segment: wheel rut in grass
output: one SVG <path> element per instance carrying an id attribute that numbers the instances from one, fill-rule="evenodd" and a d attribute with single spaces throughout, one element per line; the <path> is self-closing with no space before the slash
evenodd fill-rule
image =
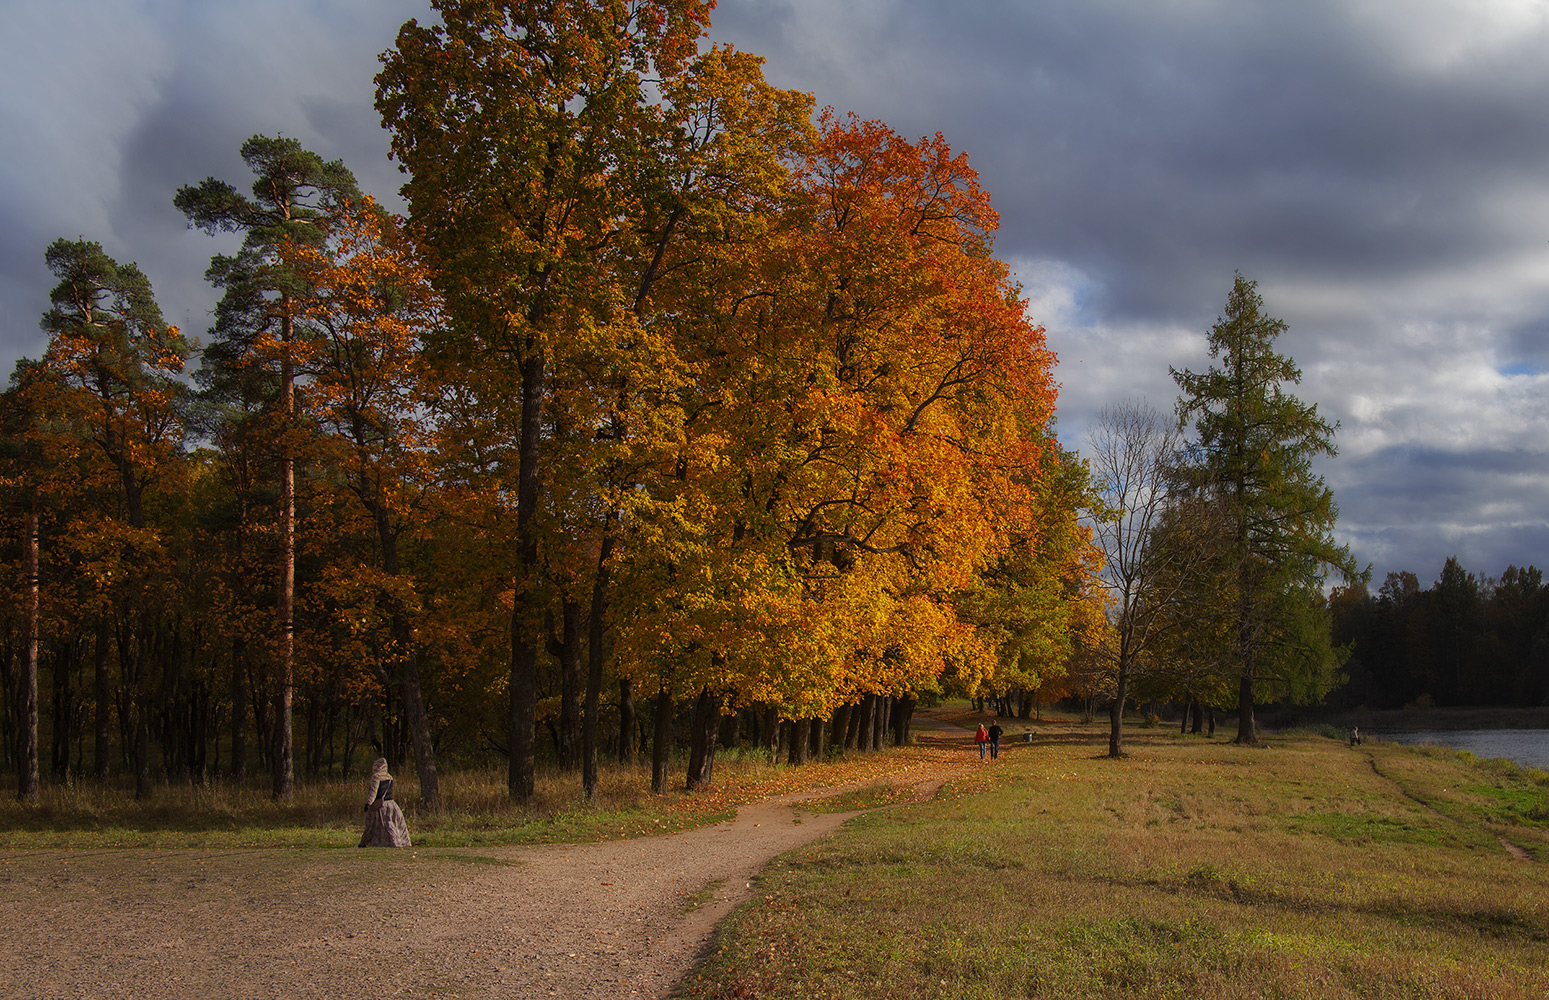
<path id="1" fill-rule="evenodd" d="M 1367 761 L 1375 775 L 1393 785 L 1409 800 L 1421 806 L 1437 817 L 1457 826 L 1468 826 L 1463 821 L 1438 809 L 1427 800 L 1415 794 L 1401 782 L 1382 770 L 1371 751 L 1364 751 Z M 1534 854 L 1500 834 L 1493 831 L 1487 831 L 1509 855 L 1518 860 L 1529 862 L 1537 861 Z"/>

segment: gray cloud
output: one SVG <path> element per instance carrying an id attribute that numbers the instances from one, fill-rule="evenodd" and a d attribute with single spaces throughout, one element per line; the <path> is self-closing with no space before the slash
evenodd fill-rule
<path id="1" fill-rule="evenodd" d="M 1549 562 L 1549 461 L 1549 198 L 1549 14 L 1541 4 L 1496 0 L 1233 2 L 1226 0 L 986 0 L 954 6 L 923 0 L 721 0 L 711 37 L 766 56 L 769 79 L 915 136 L 941 131 L 975 163 L 1002 216 L 997 248 L 1018 272 L 1061 360 L 1060 434 L 1076 445 L 1101 404 L 1140 396 L 1165 409 L 1176 394 L 1166 368 L 1205 366 L 1204 335 L 1222 309 L 1234 267 L 1258 280 L 1269 311 L 1291 324 L 1282 345 L 1305 371 L 1298 394 L 1341 423 L 1341 455 L 1321 466 L 1345 512 L 1341 532 L 1378 571 L 1411 568 L 1424 578 L 1455 552 L 1476 572 L 1497 574 L 1507 562 Z M 168 316 L 199 333 L 214 297 L 200 277 L 216 241 L 186 230 L 169 201 L 175 188 L 210 174 L 241 182 L 237 146 L 252 132 L 292 134 L 325 156 L 345 158 L 369 191 L 389 197 L 399 182 L 371 105 L 373 62 L 406 17 L 425 15 L 421 0 L 128 5 L 109 0 L 8 6 L 11 58 L 0 63 L 0 131 L 21 154 L 0 159 L 0 330 L 8 359 L 42 348 L 35 326 L 47 289 L 41 249 L 55 236 L 87 235 L 150 273 Z"/>

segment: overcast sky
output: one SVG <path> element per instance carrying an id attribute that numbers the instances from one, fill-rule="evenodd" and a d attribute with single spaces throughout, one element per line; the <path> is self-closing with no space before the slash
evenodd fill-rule
<path id="1" fill-rule="evenodd" d="M 1076 448 L 1103 403 L 1138 398 L 1169 410 L 1177 394 L 1167 369 L 1206 367 L 1205 334 L 1221 312 L 1235 269 L 1258 281 L 1268 311 L 1290 323 L 1280 347 L 1303 367 L 1299 396 L 1339 423 L 1340 456 L 1320 465 L 1342 508 L 1338 534 L 1376 574 L 1411 569 L 1428 585 L 1453 553 L 1473 572 L 1495 577 L 1509 564 L 1549 564 L 1549 4 L 1542 0 L 969 0 L 721 0 L 710 37 L 765 56 L 768 79 L 915 137 L 940 131 L 972 159 L 1002 218 L 996 249 L 1017 272 L 1059 358 L 1061 439 Z M 423 0 L 0 0 L 0 330 L 0 364 L 42 352 L 38 323 L 50 285 L 42 250 L 54 237 L 86 237 L 147 271 L 168 319 L 203 336 L 214 297 L 201 275 L 219 241 L 188 229 L 170 202 L 176 187 L 213 175 L 247 186 L 237 149 L 248 135 L 282 133 L 353 168 L 365 189 L 390 202 L 399 180 L 372 107 L 374 62 L 407 17 L 428 15 Z"/>

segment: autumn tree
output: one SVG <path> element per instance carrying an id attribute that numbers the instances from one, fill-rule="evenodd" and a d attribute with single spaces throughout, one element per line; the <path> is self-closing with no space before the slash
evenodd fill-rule
<path id="1" fill-rule="evenodd" d="M 958 599 L 960 612 L 996 650 L 997 662 L 986 683 L 1003 711 L 1010 711 L 1012 694 L 1020 699 L 1019 711 L 1025 717 L 1039 700 L 1058 689 L 1076 649 L 1096 643 L 1106 625 L 1101 615 L 1107 603 L 1099 585 L 1102 554 L 1083 515 L 1096 501 L 1088 461 L 1071 451 L 1060 451 L 1058 463 L 1050 462 L 1036 481 L 1036 512 L 1027 527 L 1010 537 L 1001 555 L 981 571 L 981 581 Z"/>
<path id="2" fill-rule="evenodd" d="M 1266 314 L 1255 284 L 1238 273 L 1223 316 L 1209 332 L 1210 357 L 1220 361 L 1203 372 L 1171 370 L 1182 392 L 1177 408 L 1180 421 L 1193 426 L 1190 475 L 1195 488 L 1221 505 L 1232 540 L 1225 558 L 1233 591 L 1231 653 L 1239 678 L 1239 743 L 1255 744 L 1254 689 L 1256 680 L 1265 675 L 1302 694 L 1325 688 L 1342 659 L 1331 643 L 1329 618 L 1319 590 L 1329 568 L 1356 574 L 1348 549 L 1337 545 L 1331 534 L 1338 512 L 1331 492 L 1312 468 L 1314 458 L 1335 455 L 1334 426 L 1284 388 L 1299 382 L 1302 375 L 1291 359 L 1274 351 L 1274 342 L 1287 324 Z"/>
<path id="3" fill-rule="evenodd" d="M 858 704 L 864 740 L 892 704 L 932 690 L 949 662 L 976 679 L 988 670 L 994 654 L 956 614 L 952 601 L 1019 531 L 1032 532 L 1034 491 L 1048 459 L 1049 355 L 989 242 L 996 220 L 973 172 L 940 136 L 911 143 L 877 123 L 829 115 L 796 168 L 788 208 L 763 215 L 764 227 L 747 247 L 735 239 L 710 248 L 678 273 L 693 305 L 677 310 L 682 350 L 694 376 L 685 395 L 686 441 L 677 476 L 661 479 L 683 531 L 678 587 L 663 589 L 652 634 L 693 637 L 693 656 L 679 660 L 679 675 L 692 678 L 683 692 L 767 704 L 795 723 Z"/>
<path id="4" fill-rule="evenodd" d="M 104 581 L 103 605 L 97 611 L 99 734 L 105 727 L 106 647 L 116 619 L 115 645 L 134 718 L 133 760 L 137 798 L 149 795 L 152 661 L 164 657 L 166 622 L 158 622 L 158 602 L 166 596 L 164 535 L 146 519 L 146 493 L 152 482 L 178 468 L 187 413 L 187 390 L 180 376 L 191 347 L 176 328 L 165 324 L 148 281 L 134 264 L 118 264 L 93 241 L 59 239 L 49 246 L 44 257 L 59 282 L 50 293 L 51 306 L 40 322 L 51 338 L 42 362 L 64 390 L 53 399 L 55 417 L 73 427 L 111 467 L 117 478 L 116 502 L 81 540 L 96 547 L 90 558 L 104 563 L 96 579 Z"/>
<path id="5" fill-rule="evenodd" d="M 340 206 L 322 229 L 323 241 L 285 242 L 279 248 L 280 261 L 301 280 L 307 294 L 296 303 L 297 315 L 316 331 L 309 357 L 311 410 L 333 446 L 329 472 L 342 486 L 341 499 L 368 526 L 374 565 L 332 566 L 337 591 L 358 593 L 364 607 L 347 598 L 344 606 L 351 621 L 373 620 L 379 607 L 388 622 L 383 680 L 401 689 L 409 719 L 422 798 L 431 809 L 441 806 L 434 751 L 420 677 L 422 600 L 416 582 L 400 560 L 400 540 L 426 530 L 436 493 L 433 466 L 435 388 L 420 351 L 423 335 L 438 321 L 437 302 L 400 224 L 367 199 L 362 204 Z"/>
<path id="6" fill-rule="evenodd" d="M 361 199 L 353 176 L 340 161 L 325 161 L 290 138 L 253 136 L 241 148 L 242 158 L 255 175 L 250 198 L 226 182 L 211 177 L 196 186 L 181 187 L 173 201 L 193 225 L 209 232 L 243 233 L 243 243 L 235 256 L 216 255 L 205 276 L 223 291 L 212 332 L 225 360 L 238 367 L 257 366 L 274 372 L 280 457 L 279 565 L 277 586 L 278 656 L 276 745 L 272 760 L 274 797 L 288 801 L 294 793 L 292 717 L 294 686 L 296 516 L 295 471 L 299 431 L 296 424 L 296 383 L 298 368 L 307 347 L 304 327 L 298 329 L 298 314 L 308 290 L 301 279 L 279 256 L 285 243 L 310 244 L 323 239 L 322 223 L 347 202 Z"/>
<path id="7" fill-rule="evenodd" d="M 702 202 L 716 197 L 715 184 L 739 187 L 747 173 L 704 168 L 770 158 L 755 134 L 727 129 L 726 118 L 768 87 L 745 76 L 757 62 L 695 51 L 711 4 L 693 1 L 523 4 L 448 1 L 436 5 L 444 26 L 405 25 L 378 78 L 378 107 L 394 135 L 394 154 L 411 177 L 403 188 L 447 303 L 450 330 L 439 346 L 475 375 L 471 385 L 490 409 L 509 415 L 511 463 L 498 470 L 515 502 L 510 691 L 510 794 L 519 799 L 531 796 L 536 677 L 550 585 L 561 588 L 560 613 L 572 621 L 556 641 L 562 663 L 573 664 L 583 615 L 600 628 L 618 508 L 605 499 L 629 494 L 622 466 L 589 445 L 601 438 L 627 448 L 619 427 L 633 440 L 671 433 L 670 426 L 618 422 L 616 403 L 637 393 L 626 377 L 646 358 L 655 372 L 673 372 L 672 348 L 645 315 L 678 237 L 714 220 Z M 590 541 L 570 548 L 596 555 L 594 567 L 579 574 L 573 559 L 560 559 L 564 532 L 575 540 L 584 520 Z M 593 453 L 578 466 L 554 460 L 572 447 Z M 719 65 L 732 69 L 725 91 L 709 92 Z M 581 479 L 558 481 L 579 468 Z"/>

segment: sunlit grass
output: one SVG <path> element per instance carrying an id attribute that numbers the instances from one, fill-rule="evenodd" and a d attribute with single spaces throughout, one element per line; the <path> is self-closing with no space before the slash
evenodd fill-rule
<path id="1" fill-rule="evenodd" d="M 1531 816 L 1546 786 L 1528 769 L 1388 745 L 1354 748 L 1314 731 L 1273 738 L 1268 750 L 1164 732 L 1129 734 L 1129 759 L 1106 760 L 1104 730 L 1087 727 L 1085 740 L 1010 747 L 997 766 L 976 771 L 934 802 L 866 814 L 840 836 L 791 854 L 766 875 L 762 898 L 733 917 L 709 962 L 682 989 L 681 996 L 782 998 L 1045 997 L 1523 998 L 1549 995 L 1549 881 L 1543 865 L 1511 856 L 1498 837 L 1535 847 L 1543 829 Z"/>

